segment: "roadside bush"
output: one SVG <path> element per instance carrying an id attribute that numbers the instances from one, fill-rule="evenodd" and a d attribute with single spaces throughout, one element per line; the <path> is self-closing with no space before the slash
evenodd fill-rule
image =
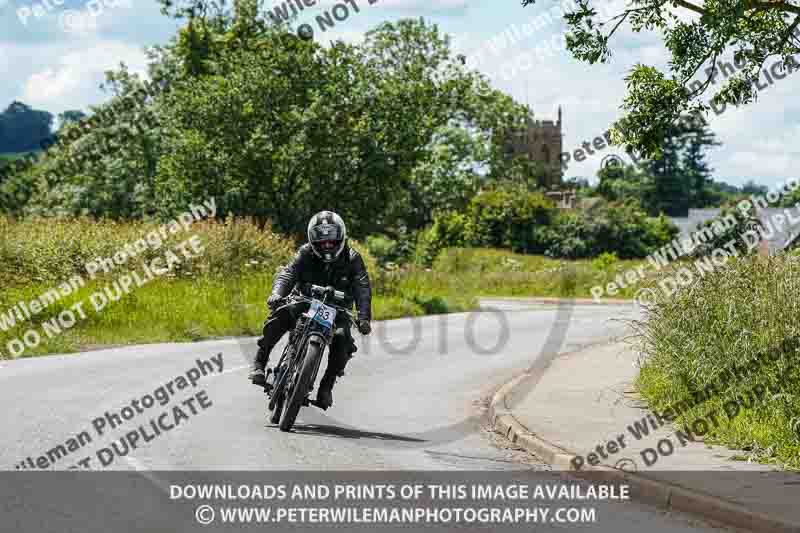
<path id="1" fill-rule="evenodd" d="M 719 391 L 704 402 L 684 412 L 679 420 L 679 428 L 717 410 L 720 420 L 704 438 L 706 442 L 717 443 L 745 450 L 750 457 L 800 469 L 800 352 L 798 348 L 800 333 L 800 261 L 789 255 L 775 257 L 750 256 L 731 260 L 725 268 L 703 277 L 696 277 L 694 282 L 670 297 L 660 295 L 648 309 L 644 322 L 635 322 L 642 358 L 638 387 L 652 408 L 660 411 L 686 398 L 702 397 L 707 385 L 715 383 Z M 737 416 L 726 416 L 725 404 L 742 399 L 753 408 L 742 407 Z M 746 371 L 728 378 L 724 387 L 719 387 L 721 373 L 735 367 L 748 367 Z M 758 402 L 752 402 L 750 394 L 758 384 L 767 389 Z M 772 357 L 763 364 L 752 366 L 750 362 L 763 353 Z"/>
<path id="2" fill-rule="evenodd" d="M 527 189 L 516 187 L 505 187 L 483 191 L 472 199 L 467 209 L 467 243 L 474 246 L 504 248 L 517 252 L 535 253 L 538 246 L 532 229 L 550 224 L 556 211 L 553 203 L 538 192 L 528 192 Z"/>
<path id="3" fill-rule="evenodd" d="M 612 253 L 622 259 L 642 258 L 674 239 L 678 232 L 678 228 L 662 215 L 656 218 L 648 217 L 638 204 L 632 202 L 609 204 L 602 202 L 589 211 L 561 211 L 555 217 L 551 225 L 536 227 L 533 231 L 537 247 L 542 249 L 546 256 L 573 259 L 595 257 L 605 252 Z"/>
<path id="4" fill-rule="evenodd" d="M 463 214 L 455 212 L 444 212 L 436 215 L 432 225 L 418 233 L 414 262 L 421 265 L 430 266 L 441 250 L 447 247 L 462 247 L 467 245 L 469 241 L 466 237 L 467 217 Z"/>
<path id="5" fill-rule="evenodd" d="M 365 245 L 370 254 L 372 254 L 380 265 L 385 265 L 390 263 L 401 264 L 406 263 L 414 257 L 416 234 L 410 234 L 403 229 L 392 236 L 381 234 L 368 236 L 365 240 Z"/>
<path id="6" fill-rule="evenodd" d="M 352 239 L 348 239 L 349 246 L 356 250 L 361 255 L 371 279 L 375 277 L 380 270 L 376 257 L 372 254 L 367 245 L 356 240 Z"/>
<path id="7" fill-rule="evenodd" d="M 617 255 L 613 252 L 604 252 L 592 260 L 592 268 L 596 270 L 603 271 L 608 270 L 613 268 L 617 265 L 618 259 Z"/>
<path id="8" fill-rule="evenodd" d="M 673 240 L 678 233 L 677 227 L 665 216 L 649 217 L 636 202 L 610 204 L 600 201 L 590 210 L 558 210 L 539 193 L 530 193 L 512 187 L 481 192 L 472 200 L 465 214 L 450 212 L 437 215 L 432 226 L 420 232 L 417 246 L 416 263 L 431 266 L 440 251 L 447 247 L 474 247 L 501 248 L 520 253 L 539 254 L 555 258 L 574 259 L 596 257 L 604 253 L 612 253 L 621 259 L 642 258 Z"/>
<path id="9" fill-rule="evenodd" d="M 366 238 L 365 243 L 367 248 L 380 264 L 396 261 L 398 248 L 398 243 L 386 236 L 382 235 L 373 235 Z"/>

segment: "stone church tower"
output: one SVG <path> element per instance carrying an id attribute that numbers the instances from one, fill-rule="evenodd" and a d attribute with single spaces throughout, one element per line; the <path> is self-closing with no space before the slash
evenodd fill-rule
<path id="1" fill-rule="evenodd" d="M 561 167 L 560 158 L 563 143 L 562 124 L 562 110 L 559 105 L 557 123 L 550 120 L 534 120 L 531 115 L 528 119 L 527 128 L 513 136 L 508 145 L 508 151 L 509 155 L 525 156 L 530 159 L 539 162 L 544 166 L 546 173 L 544 185 L 549 189 L 558 188 L 563 182 L 563 171 Z"/>

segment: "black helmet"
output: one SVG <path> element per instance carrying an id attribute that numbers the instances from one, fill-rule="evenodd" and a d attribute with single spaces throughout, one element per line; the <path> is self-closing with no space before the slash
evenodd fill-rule
<path id="1" fill-rule="evenodd" d="M 330 211 L 323 211 L 314 215 L 309 222 L 307 232 L 308 240 L 315 255 L 316 255 L 325 262 L 333 262 L 338 258 L 344 249 L 347 237 L 345 224 L 341 217 L 335 213 Z"/>

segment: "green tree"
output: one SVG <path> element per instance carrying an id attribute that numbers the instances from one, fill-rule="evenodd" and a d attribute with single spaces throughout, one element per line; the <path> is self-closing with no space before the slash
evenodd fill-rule
<path id="1" fill-rule="evenodd" d="M 550 225 L 541 226 L 534 228 L 534 239 L 538 250 L 549 256 L 574 259 L 596 257 L 604 253 L 613 253 L 621 259 L 642 258 L 672 240 L 678 233 L 677 227 L 662 214 L 657 217 L 649 217 L 636 200 L 630 199 L 623 203 L 601 201 L 590 212 L 585 210 L 560 210 Z"/>
<path id="2" fill-rule="evenodd" d="M 684 131 L 683 137 L 685 144 L 680 164 L 689 184 L 689 206 L 701 208 L 713 205 L 720 199 L 713 191 L 712 184 L 712 169 L 706 160 L 706 150 L 710 147 L 722 145 L 716 139 L 715 134 L 704 124 L 692 124 Z"/>
<path id="3" fill-rule="evenodd" d="M 705 207 L 713 204 L 719 197 L 712 189 L 711 170 L 705 159 L 707 149 L 720 144 L 704 122 L 683 117 L 681 121 L 670 127 L 661 143 L 661 150 L 658 156 L 642 161 L 637 168 L 629 165 L 623 168 L 615 166 L 604 167 L 598 174 L 600 181 L 597 192 L 611 201 L 623 201 L 627 198 L 635 198 L 651 216 L 662 212 L 670 216 L 687 216 L 689 207 Z"/>
<path id="4" fill-rule="evenodd" d="M 79 121 L 66 121 L 55 145 L 24 178 L 26 201 L 14 207 L 29 214 L 81 214 L 122 218 L 169 214 L 200 198 L 216 196 L 221 217 L 230 213 L 270 220 L 283 232 L 300 234 L 310 213 L 322 209 L 336 209 L 347 219 L 353 236 L 388 232 L 400 242 L 397 253 L 407 253 L 412 231 L 429 224 L 435 211 L 463 208 L 484 184 L 505 177 L 500 140 L 524 119 L 524 108 L 489 85 L 487 78 L 465 68 L 463 59 L 451 53 L 448 37 L 422 19 L 384 23 L 368 33 L 365 42 L 357 46 L 337 42 L 328 47 L 294 36 L 288 24 L 274 25 L 259 15 L 255 0 L 240 0 L 231 11 L 224 6 L 190 3 L 164 4 L 164 11 L 183 22 L 171 44 L 150 49 L 149 83 L 129 73 L 125 66 L 108 73 L 105 87 L 113 97 Z"/>
<path id="5" fill-rule="evenodd" d="M 83 111 L 77 110 L 68 110 L 63 112 L 58 115 L 59 130 L 63 129 L 67 123 L 71 122 L 78 123 L 88 117 Z"/>
<path id="6" fill-rule="evenodd" d="M 51 113 L 34 109 L 20 101 L 13 101 L 0 115 L 0 153 L 26 152 L 39 150 L 41 141 L 50 136 L 53 117 Z"/>
<path id="7" fill-rule="evenodd" d="M 741 69 L 725 81 L 712 96 L 711 101 L 716 104 L 748 104 L 756 98 L 755 84 L 768 57 L 777 57 L 789 72 L 800 69 L 793 55 L 800 52 L 800 5 L 790 0 L 721 0 L 698 2 L 683 0 L 632 0 L 612 18 L 603 21 L 595 7 L 600 0 L 575 0 L 575 11 L 564 15 L 570 30 L 567 36 L 567 47 L 575 57 L 591 64 L 610 61 L 611 53 L 611 39 L 623 24 L 629 24 L 633 32 L 652 31 L 663 36 L 664 43 L 671 55 L 668 74 L 643 64 L 635 65 L 626 78 L 628 93 L 622 106 L 626 114 L 615 126 L 613 135 L 616 142 L 624 144 L 649 157 L 658 155 L 662 142 L 672 125 L 685 113 L 706 112 L 711 107 L 700 99 L 709 89 L 716 73 L 713 67 L 730 52 Z M 522 6 L 534 4 L 537 0 L 522 0 Z"/>
<path id="8" fill-rule="evenodd" d="M 38 165 L 31 170 L 38 184 L 24 209 L 25 213 L 38 215 L 59 214 L 74 214 L 120 218 L 138 217 L 156 214 L 155 180 L 162 136 L 159 124 L 162 107 L 155 104 L 157 81 L 147 87 L 138 76 L 130 74 L 122 64 L 119 70 L 108 72 L 103 88 L 113 95 L 108 102 L 91 110 L 91 114 L 79 122 L 68 121 L 59 129 L 56 145 L 48 151 Z M 154 81 L 159 78 L 152 73 Z"/>

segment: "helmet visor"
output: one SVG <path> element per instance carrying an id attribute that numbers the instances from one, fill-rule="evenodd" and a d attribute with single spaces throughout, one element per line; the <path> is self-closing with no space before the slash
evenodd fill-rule
<path id="1" fill-rule="evenodd" d="M 312 228 L 309 232 L 309 236 L 312 243 L 315 243 L 323 241 L 338 241 L 343 239 L 342 231 L 336 224 L 322 224 Z"/>

